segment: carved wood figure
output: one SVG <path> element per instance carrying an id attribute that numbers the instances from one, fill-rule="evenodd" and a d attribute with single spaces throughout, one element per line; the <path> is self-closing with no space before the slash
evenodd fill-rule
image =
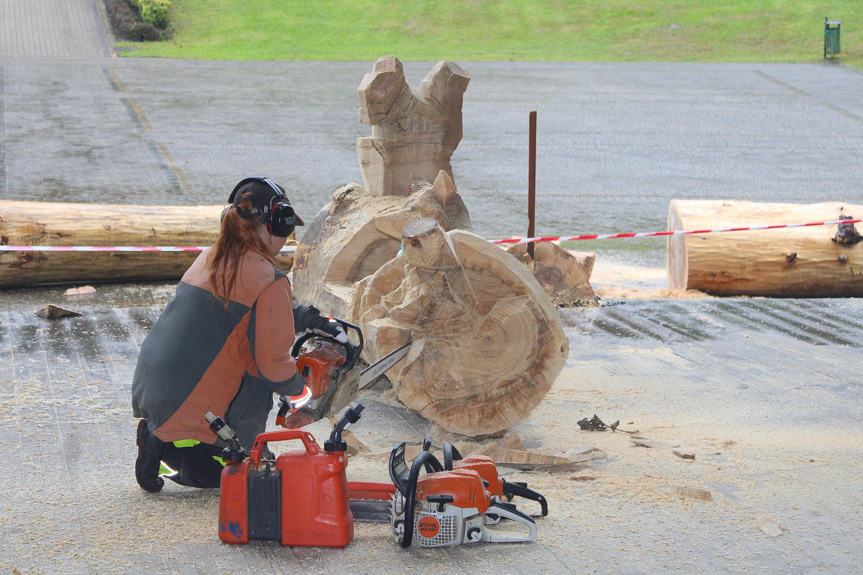
<path id="1" fill-rule="evenodd" d="M 463 95 L 471 78 L 467 72 L 452 62 L 441 62 L 431 69 L 416 91 L 412 90 L 405 78 L 402 63 L 393 56 L 380 58 L 374 65 L 373 70 L 364 77 L 358 89 L 361 123 L 372 125 L 372 136 L 359 139 L 357 145 L 360 163 L 367 190 L 374 196 L 408 195 L 411 174 L 415 173 L 428 180 L 435 178 L 441 169 L 453 178 L 450 158 L 462 138 L 462 111 Z"/>
<path id="2" fill-rule="evenodd" d="M 364 358 L 371 362 L 411 339 L 410 354 L 388 373 L 401 402 L 447 430 L 471 436 L 495 435 L 525 418 L 544 396 L 565 362 L 569 347 L 554 306 L 527 266 L 501 249 L 470 233 L 470 218 L 453 182 L 450 158 L 461 138 L 461 100 L 469 79 L 467 72 L 446 61 L 433 68 L 416 93 L 406 84 L 401 64 L 396 58 L 382 58 L 359 87 L 361 121 L 373 125 L 372 137 L 358 140 L 358 153 L 367 187 L 353 183 L 335 190 L 332 200 L 305 229 L 297 249 L 293 278 L 294 292 L 299 301 L 359 324 L 365 336 Z"/>
<path id="3" fill-rule="evenodd" d="M 589 264 L 591 271 L 595 255 L 583 254 L 584 264 L 575 256 L 558 245 L 550 242 L 539 242 L 534 245 L 534 261 L 530 261 L 530 257 L 527 252 L 527 244 L 515 244 L 505 250 L 530 267 L 535 276 L 554 304 L 563 307 L 598 306 L 599 301 L 589 281 L 590 272 L 584 267 Z"/>
<path id="4" fill-rule="evenodd" d="M 863 297 L 863 241 L 859 241 L 859 223 L 830 226 L 813 226 L 754 231 L 673 236 L 669 238 L 667 246 L 667 268 L 670 287 L 674 289 L 697 289 L 713 295 L 728 296 L 741 295 L 779 297 Z M 695 230 L 828 221 L 862 217 L 863 206 L 834 202 L 815 204 L 783 204 L 729 201 L 673 200 L 669 207 L 668 230 Z"/>
<path id="5" fill-rule="evenodd" d="M 441 224 L 444 229 L 471 229 L 470 216 L 449 175 L 442 170 L 432 185 L 414 174 L 410 188 L 415 191 L 409 196 L 375 196 L 358 184 L 350 184 L 337 189 L 333 195 L 333 200 L 318 213 L 314 221 L 307 225 L 296 252 L 293 278 L 294 292 L 303 303 L 314 305 L 332 315 L 345 318 L 351 316 L 351 293 L 356 283 L 375 272 L 401 250 L 401 237 L 404 226 L 411 221 L 422 218 L 431 217 Z"/>
<path id="6" fill-rule="evenodd" d="M 473 437 L 500 433 L 525 418 L 542 399 L 564 365 L 568 352 L 568 339 L 564 335 L 557 310 L 530 271 L 515 258 L 477 236 L 461 230 L 445 231 L 435 220 L 426 218 L 409 223 L 403 230 L 403 252 L 357 286 L 354 296 L 354 319 L 364 331 L 371 361 L 412 340 L 410 352 L 392 377 L 399 401 L 449 431 Z"/>

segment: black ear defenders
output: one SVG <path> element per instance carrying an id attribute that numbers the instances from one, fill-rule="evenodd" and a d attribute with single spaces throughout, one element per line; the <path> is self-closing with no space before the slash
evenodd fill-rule
<path id="1" fill-rule="evenodd" d="M 228 200 L 234 209 L 247 194 L 238 194 L 239 190 L 247 184 L 256 182 L 268 186 L 274 194 L 266 201 L 259 192 L 252 191 L 251 197 L 252 207 L 248 210 L 238 210 L 238 214 L 244 218 L 250 218 L 258 215 L 270 234 L 280 237 L 289 237 L 296 226 L 303 226 L 304 222 L 295 212 L 283 189 L 266 177 L 251 177 L 242 180 L 235 187 Z"/>

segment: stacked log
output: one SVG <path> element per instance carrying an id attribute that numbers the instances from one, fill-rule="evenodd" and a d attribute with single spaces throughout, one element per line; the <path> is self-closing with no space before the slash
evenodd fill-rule
<path id="1" fill-rule="evenodd" d="M 754 231 L 672 236 L 667 242 L 667 267 L 669 286 L 673 289 L 693 289 L 720 296 L 815 297 L 863 297 L 863 242 L 854 241 L 855 230 L 849 225 L 834 225 L 787 228 Z M 788 204 L 733 201 L 705 201 L 673 200 L 669 207 L 668 230 L 698 230 L 828 221 L 862 217 L 863 206 L 834 202 L 814 204 Z"/>

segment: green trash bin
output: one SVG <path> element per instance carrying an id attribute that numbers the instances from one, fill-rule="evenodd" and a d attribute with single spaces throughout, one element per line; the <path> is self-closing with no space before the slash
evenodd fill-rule
<path id="1" fill-rule="evenodd" d="M 825 18 L 824 43 L 824 58 L 833 57 L 839 54 L 841 50 L 840 41 L 840 30 L 842 22 L 840 21 L 832 21 Z"/>

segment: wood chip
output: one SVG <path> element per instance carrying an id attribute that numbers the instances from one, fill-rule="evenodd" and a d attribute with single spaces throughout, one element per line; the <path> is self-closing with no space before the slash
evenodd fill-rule
<path id="1" fill-rule="evenodd" d="M 707 501 L 712 501 L 712 495 L 710 491 L 696 488 L 684 487 L 675 487 L 673 490 L 674 493 L 683 497 L 696 500 Z"/>
<path id="2" fill-rule="evenodd" d="M 585 462 L 606 457 L 605 453 L 600 450 L 584 454 L 575 458 L 563 457 L 544 454 L 532 451 L 497 448 L 485 450 L 485 455 L 489 456 L 499 465 L 524 470 L 566 471 L 578 469 Z"/>
<path id="3" fill-rule="evenodd" d="M 677 449 L 673 449 L 672 452 L 680 458 L 684 459 L 695 460 L 695 455 L 693 452 L 685 451 Z"/>
<path id="4" fill-rule="evenodd" d="M 499 443 L 500 447 L 509 449 L 520 450 L 524 451 L 526 448 L 523 443 L 519 435 L 515 432 L 510 430 L 502 437 Z"/>
<path id="5" fill-rule="evenodd" d="M 66 296 L 72 296 L 92 294 L 98 291 L 92 286 L 88 285 L 77 288 L 70 288 L 65 291 L 63 295 Z"/>
<path id="6" fill-rule="evenodd" d="M 37 316 L 47 319 L 57 319 L 69 317 L 77 317 L 82 315 L 80 313 L 64 309 L 50 304 L 36 312 Z"/>
<path id="7" fill-rule="evenodd" d="M 782 528 L 772 519 L 765 514 L 762 514 L 758 521 L 754 524 L 755 528 L 760 530 L 770 537 L 775 537 L 782 534 Z"/>
<path id="8" fill-rule="evenodd" d="M 369 449 L 349 430 L 344 430 L 342 433 L 342 438 L 346 443 L 348 448 L 347 455 L 349 456 L 353 456 L 360 453 L 367 452 Z"/>

